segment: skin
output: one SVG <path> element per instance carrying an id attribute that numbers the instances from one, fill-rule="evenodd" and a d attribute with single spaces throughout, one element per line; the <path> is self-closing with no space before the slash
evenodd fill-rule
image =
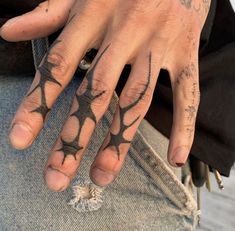
<path id="1" fill-rule="evenodd" d="M 112 124 L 108 133 L 91 167 L 90 176 L 94 183 L 103 187 L 114 181 L 121 169 L 135 133 L 141 121 L 144 117 L 150 105 L 160 69 L 163 68 L 169 71 L 173 91 L 174 103 L 174 116 L 168 154 L 168 161 L 173 166 L 182 166 L 187 158 L 193 142 L 196 116 L 200 99 L 198 75 L 198 51 L 200 34 L 209 10 L 210 0 L 113 0 L 109 1 L 103 0 L 52 0 L 41 3 L 35 10 L 7 22 L 0 30 L 0 36 L 9 41 L 21 41 L 46 36 L 64 26 L 63 30 L 43 60 L 39 67 L 29 92 L 19 108 L 12 123 L 12 127 L 9 137 L 13 146 L 18 149 L 28 148 L 36 138 L 42 128 L 48 113 L 56 99 L 69 82 L 86 51 L 97 47 L 99 51 L 88 72 L 77 92 L 72 105 L 70 114 L 46 164 L 45 173 L 45 180 L 49 188 L 56 191 L 61 191 L 66 189 L 79 167 L 83 155 L 93 131 L 97 123 L 106 111 L 121 73 L 125 64 L 132 64 L 132 70 L 127 82 L 121 93 Z"/>

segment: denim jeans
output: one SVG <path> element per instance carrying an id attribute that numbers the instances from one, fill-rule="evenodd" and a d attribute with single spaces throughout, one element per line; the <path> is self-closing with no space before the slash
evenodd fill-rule
<path id="1" fill-rule="evenodd" d="M 0 231 L 73 231 L 77 230 L 86 231 L 98 230 L 103 231 L 120 231 L 193 230 L 197 221 L 197 212 L 195 200 L 177 176 L 177 170 L 168 165 L 166 159 L 168 140 L 152 127 L 147 121 L 143 121 L 138 130 L 129 152 L 122 170 L 115 182 L 105 188 L 98 187 L 92 183 L 89 177 L 89 168 L 104 138 L 108 131 L 118 98 L 114 96 L 108 110 L 97 126 L 95 130 L 77 175 L 67 190 L 61 193 L 50 192 L 44 184 L 43 177 L 44 166 L 51 149 L 58 136 L 65 121 L 75 92 L 82 80 L 80 76 L 76 76 L 58 99 L 46 123 L 44 128 L 35 142 L 28 150 L 18 151 L 11 148 L 7 137 L 10 124 L 18 105 L 32 82 L 32 76 L 0 76 L 0 168 Z"/>

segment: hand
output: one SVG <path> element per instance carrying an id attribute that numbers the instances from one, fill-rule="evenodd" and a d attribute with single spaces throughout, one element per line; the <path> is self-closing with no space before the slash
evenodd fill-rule
<path id="1" fill-rule="evenodd" d="M 149 108 L 159 72 L 161 67 L 168 70 L 171 79 L 174 101 L 174 117 L 168 153 L 168 162 L 174 166 L 182 166 L 186 160 L 193 142 L 195 122 L 199 101 L 198 53 L 200 34 L 209 10 L 210 0 L 90 0 L 86 1 L 82 0 L 51 0 L 43 3 L 33 11 L 7 23 L 0 31 L 1 36 L 7 40 L 14 41 L 25 40 L 48 35 L 65 25 L 64 29 L 52 46 L 39 67 L 32 85 L 15 116 L 10 134 L 10 141 L 15 148 L 24 149 L 31 145 L 43 126 L 47 115 L 55 100 L 71 79 L 81 59 L 88 49 L 96 47 L 99 51 L 83 82 L 78 90 L 71 109 L 70 115 L 54 147 L 46 166 L 45 178 L 48 186 L 53 190 L 61 191 L 67 187 L 79 167 L 82 156 L 97 123 L 106 111 L 123 68 L 129 62 L 132 66 L 132 70 L 128 80 L 121 94 L 110 130 L 91 167 L 91 179 L 97 184 L 103 186 L 112 182 L 119 173 L 137 128 Z"/>

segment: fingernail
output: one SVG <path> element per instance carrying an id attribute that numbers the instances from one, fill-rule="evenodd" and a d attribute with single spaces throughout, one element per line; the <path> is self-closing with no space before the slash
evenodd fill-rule
<path id="1" fill-rule="evenodd" d="M 48 167 L 45 174 L 45 181 L 47 185 L 47 187 L 53 191 L 55 191 L 59 192 L 63 191 L 67 188 L 70 183 L 70 178 L 63 173 L 51 167 Z"/>
<path id="2" fill-rule="evenodd" d="M 115 176 L 106 172 L 101 169 L 95 167 L 92 171 L 91 176 L 92 174 L 92 180 L 96 185 L 101 186 L 102 186 L 102 187 L 107 185 L 111 183 L 115 178 Z"/>
<path id="3" fill-rule="evenodd" d="M 33 135 L 31 129 L 28 125 L 24 124 L 14 124 L 10 132 L 9 138 L 12 145 L 17 149 L 23 149 L 27 147 L 32 143 L 33 139 Z"/>
<path id="4" fill-rule="evenodd" d="M 172 164 L 178 167 L 182 167 L 185 163 L 187 159 L 189 153 L 189 149 L 186 147 L 178 147 L 180 148 L 176 148 L 176 149 L 171 160 L 172 160 L 173 163 Z"/>

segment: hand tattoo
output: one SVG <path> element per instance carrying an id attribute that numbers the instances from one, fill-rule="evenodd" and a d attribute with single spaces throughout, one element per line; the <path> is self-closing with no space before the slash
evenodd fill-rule
<path id="1" fill-rule="evenodd" d="M 192 0 L 180 0 L 181 4 L 183 5 L 188 9 L 190 9 L 191 8 Z"/>
<path id="2" fill-rule="evenodd" d="M 193 78 L 194 76 L 195 78 L 196 68 L 194 63 L 192 63 L 190 64 L 189 65 L 184 67 L 182 71 L 180 73 L 176 81 L 177 84 L 180 84 L 182 80 L 189 79 Z"/>
<path id="3" fill-rule="evenodd" d="M 131 122 L 130 124 L 126 125 L 124 122 L 124 118 L 127 112 L 136 106 L 139 102 L 144 96 L 150 84 L 151 74 L 151 54 L 150 52 L 149 59 L 149 70 L 148 77 L 147 81 L 143 90 L 135 101 L 129 105 L 124 107 L 119 106 L 118 111 L 119 109 L 119 116 L 120 120 L 119 131 L 117 134 L 110 132 L 110 140 L 106 147 L 105 146 L 104 150 L 110 147 L 114 147 L 117 153 L 118 159 L 120 158 L 120 145 L 123 144 L 129 144 L 132 142 L 131 141 L 124 138 L 124 132 L 138 121 L 141 116 L 140 115 Z"/>
<path id="4" fill-rule="evenodd" d="M 198 13 L 202 14 L 206 14 L 208 13 L 210 8 L 210 4 L 211 0 L 200 0 L 200 1 L 196 3 L 191 0 L 180 0 L 180 3 L 183 5 L 188 9 L 192 9 Z M 204 8 L 204 13 L 203 11 Z"/>
<path id="5" fill-rule="evenodd" d="M 97 120 L 96 116 L 92 110 L 91 105 L 92 107 L 92 102 L 93 102 L 98 98 L 105 94 L 105 90 L 100 92 L 95 95 L 92 94 L 93 86 L 94 74 L 96 67 L 103 55 L 107 50 L 109 46 L 107 46 L 97 59 L 97 60 L 92 68 L 90 69 L 85 78 L 87 80 L 88 84 L 85 91 L 80 95 L 76 94 L 76 99 L 78 106 L 78 107 L 77 111 L 76 111 L 69 116 L 74 117 L 76 117 L 79 122 L 79 128 L 76 136 L 72 142 L 67 142 L 62 139 L 61 138 L 62 144 L 62 148 L 57 151 L 63 151 L 64 157 L 62 164 L 62 166 L 65 160 L 68 155 L 72 155 L 76 161 L 76 154 L 81 150 L 85 148 L 80 146 L 79 147 L 79 142 L 82 129 L 87 119 L 89 119 L 95 123 L 95 125 L 97 124 Z"/>
<path id="6" fill-rule="evenodd" d="M 191 91 L 192 97 L 192 105 L 198 106 L 200 99 L 200 91 L 198 89 L 198 84 L 197 82 L 193 82 L 192 89 L 192 93 Z"/>
<path id="7" fill-rule="evenodd" d="M 184 110 L 188 113 L 188 120 L 191 121 L 192 121 L 193 118 L 195 118 L 195 115 L 197 111 L 195 107 L 196 106 L 187 106 L 189 107 Z"/>
<path id="8" fill-rule="evenodd" d="M 38 68 L 38 70 L 40 74 L 40 78 L 39 82 L 27 96 L 28 97 L 37 89 L 39 88 L 41 91 L 41 105 L 37 108 L 31 111 L 33 114 L 34 112 L 39 113 L 42 117 L 44 122 L 45 120 L 47 114 L 50 110 L 47 105 L 46 100 L 45 90 L 45 86 L 47 82 L 51 82 L 56 84 L 62 87 L 61 83 L 59 82 L 53 77 L 52 73 L 52 69 L 57 66 L 57 65 L 48 61 L 48 58 L 50 51 L 54 46 L 60 42 L 59 40 L 56 40 L 48 51 L 45 57 L 43 62 Z"/>
<path id="9" fill-rule="evenodd" d="M 192 137 L 194 133 L 194 126 L 192 125 L 185 125 L 186 129 L 187 134 L 188 132 L 188 137 L 189 139 L 192 138 Z"/>

